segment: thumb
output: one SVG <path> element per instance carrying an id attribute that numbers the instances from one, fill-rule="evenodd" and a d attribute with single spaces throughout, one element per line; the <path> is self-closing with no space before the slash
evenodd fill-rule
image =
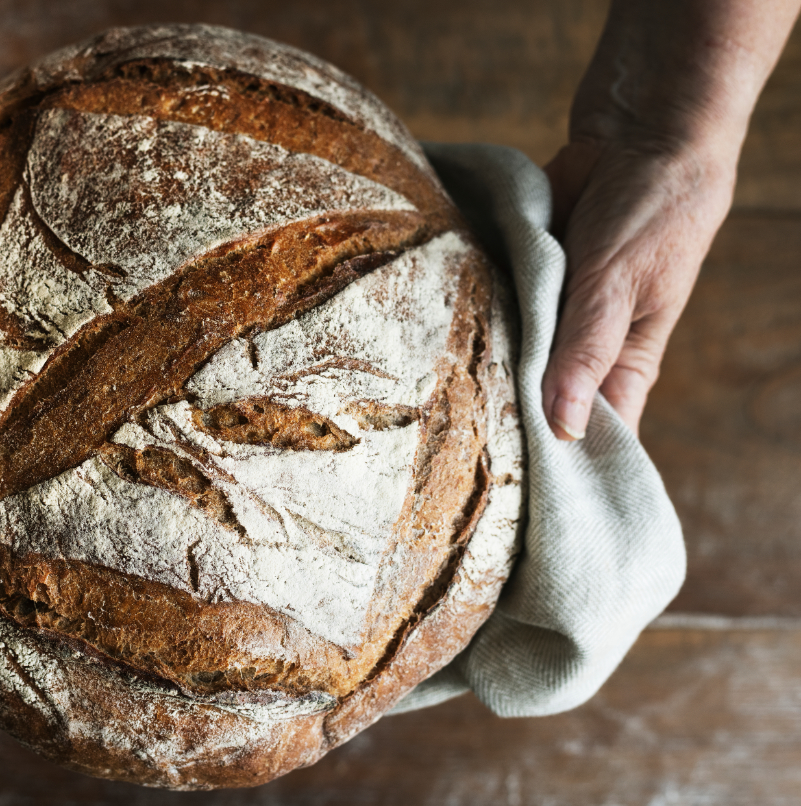
<path id="1" fill-rule="evenodd" d="M 594 395 L 615 364 L 623 346 L 631 324 L 633 304 L 630 293 L 622 284 L 609 281 L 614 275 L 606 269 L 569 288 L 550 359 L 543 380 L 543 405 L 545 414 L 556 436 L 561 439 L 574 440 L 583 438 L 589 418 Z"/>

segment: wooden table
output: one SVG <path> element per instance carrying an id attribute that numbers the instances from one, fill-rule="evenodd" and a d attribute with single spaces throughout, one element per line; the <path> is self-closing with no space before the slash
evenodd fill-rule
<path id="1" fill-rule="evenodd" d="M 801 343 L 801 31 L 796 31 L 758 106 L 744 151 L 734 209 L 716 240 L 693 297 L 669 347 L 662 374 L 646 411 L 642 437 L 664 477 L 684 525 L 689 553 L 688 581 L 665 618 L 645 633 L 613 678 L 590 703 L 568 714 L 537 720 L 500 720 L 469 696 L 424 712 L 388 718 L 314 766 L 256 790 L 199 794 L 164 793 L 90 779 L 55 768 L 4 736 L 0 737 L 0 806 L 31 804 L 314 804 L 405 804 L 596 806 L 659 804 L 726 806 L 801 804 Z M 397 0 L 390 4 L 352 0 L 219 0 L 0 0 L 0 72 L 111 25 L 164 21 L 206 21 L 249 30 L 304 47 L 346 69 L 388 102 L 420 138 L 455 141 L 486 140 L 514 145 L 543 163 L 563 142 L 570 99 L 603 25 L 606 3 L 589 0 Z"/>

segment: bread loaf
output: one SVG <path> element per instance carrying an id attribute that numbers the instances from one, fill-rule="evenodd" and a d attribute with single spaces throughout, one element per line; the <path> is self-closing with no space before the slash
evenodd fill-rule
<path id="1" fill-rule="evenodd" d="M 264 39 L 209 26 L 157 26 L 114 30 L 49 57 L 0 84 L 0 726 L 50 759 L 94 775 L 183 790 L 255 785 L 315 760 L 365 727 L 462 649 L 492 609 L 513 558 L 522 514 L 522 446 L 513 382 L 514 314 L 502 281 L 480 253 L 414 140 L 381 103 L 338 70 L 302 52 Z"/>

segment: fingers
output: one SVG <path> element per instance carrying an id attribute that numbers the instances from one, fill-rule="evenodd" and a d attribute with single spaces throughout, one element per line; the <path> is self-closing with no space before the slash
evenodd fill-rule
<path id="1" fill-rule="evenodd" d="M 668 337 L 688 298 L 700 265 L 731 200 L 732 174 L 692 152 L 677 153 L 627 147 L 598 149 L 576 142 L 561 151 L 546 169 L 553 184 L 556 219 L 568 220 L 562 239 L 567 257 L 567 280 L 565 301 L 548 366 L 543 379 L 543 409 L 555 436 L 568 441 L 583 438 L 595 393 L 599 388 L 635 434 L 649 391 L 655 381 Z"/>
<path id="2" fill-rule="evenodd" d="M 568 294 L 557 333 L 553 352 L 543 380 L 543 403 L 545 414 L 556 436 L 568 440 L 580 439 L 584 437 L 594 395 L 616 362 L 625 341 L 631 319 L 632 308 L 624 289 L 607 282 L 605 276 L 597 276 Z"/>
<path id="3" fill-rule="evenodd" d="M 671 319 L 664 314 L 645 318 L 632 324 L 617 360 L 600 386 L 601 392 L 634 434 L 638 435 L 639 426 L 648 395 L 659 375 L 659 368 L 672 327 Z"/>
<path id="4" fill-rule="evenodd" d="M 623 357 L 620 365 L 615 365 L 612 369 L 599 390 L 618 413 L 623 421 L 635 435 L 638 435 L 640 421 L 647 399 L 652 384 L 648 376 L 625 365 Z"/>
<path id="5" fill-rule="evenodd" d="M 551 358 L 543 382 L 543 402 L 545 413 L 555 435 L 562 440 L 580 440 L 585 434 L 595 392 L 599 389 L 636 436 L 648 393 L 658 377 L 659 366 L 671 328 L 670 317 L 663 312 L 631 323 L 632 305 L 623 288 L 599 288 L 605 281 L 601 279 L 588 289 L 568 298 Z"/>

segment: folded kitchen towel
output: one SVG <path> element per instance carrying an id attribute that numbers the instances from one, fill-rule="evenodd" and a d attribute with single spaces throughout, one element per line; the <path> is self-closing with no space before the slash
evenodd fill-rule
<path id="1" fill-rule="evenodd" d="M 426 154 L 494 262 L 514 277 L 522 321 L 522 348 L 517 377 L 528 455 L 529 513 L 523 548 L 494 612 L 462 653 L 449 665 L 416 688 L 395 707 L 394 713 L 432 705 L 469 690 L 500 716 L 539 716 L 565 711 L 588 700 L 612 673 L 645 626 L 661 612 L 677 592 L 684 578 L 686 559 L 680 524 L 658 473 L 639 442 L 599 393 L 596 397 L 585 439 L 568 444 L 554 438 L 541 406 L 541 383 L 554 333 L 566 259 L 560 245 L 547 233 L 552 209 L 547 177 L 519 151 L 501 146 L 425 144 Z"/>

